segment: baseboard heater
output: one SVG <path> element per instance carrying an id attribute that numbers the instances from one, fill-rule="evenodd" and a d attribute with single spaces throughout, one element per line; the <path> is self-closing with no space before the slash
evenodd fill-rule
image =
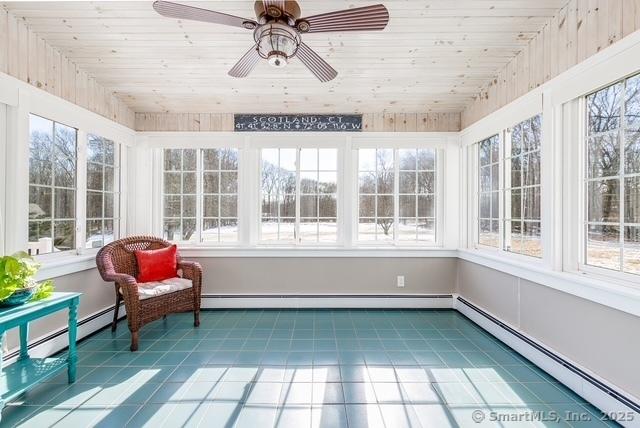
<path id="1" fill-rule="evenodd" d="M 529 345 L 553 360 L 568 370 L 579 376 L 600 390 L 618 401 L 636 412 L 640 413 L 640 404 L 622 394 L 606 385 L 586 372 L 539 343 L 524 335 L 510 326 L 506 324 L 472 303 L 459 296 L 456 299 L 463 304 L 506 331 Z"/>
<path id="2" fill-rule="evenodd" d="M 385 299 L 392 298 L 399 298 L 403 299 L 410 298 L 423 298 L 452 299 L 454 295 L 448 294 L 336 294 L 332 295 L 324 294 L 204 294 L 200 297 L 203 299 L 236 299 L 240 298 L 251 299 L 270 298 L 274 299 L 297 298 L 313 299 L 322 298 L 339 299 L 348 298 L 352 299 L 357 298 L 381 298 Z"/>

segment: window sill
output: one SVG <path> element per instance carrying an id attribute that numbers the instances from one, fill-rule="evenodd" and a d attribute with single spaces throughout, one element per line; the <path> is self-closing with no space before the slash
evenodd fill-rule
<path id="1" fill-rule="evenodd" d="M 490 252 L 484 250 L 460 249 L 457 256 L 461 259 L 478 264 L 539 284 L 600 304 L 640 317 L 640 286 L 631 286 L 619 283 L 613 279 L 604 278 L 600 275 L 596 277 L 587 273 L 553 271 L 548 268 L 540 261 L 535 259 L 531 262 L 523 261 L 507 255 Z"/>
<path id="2" fill-rule="evenodd" d="M 438 258 L 457 257 L 457 249 L 445 249 L 437 247 L 424 247 L 420 248 L 412 247 L 360 247 L 356 248 L 334 247 L 294 247 L 272 246 L 244 247 L 214 247 L 192 246 L 182 246 L 179 253 L 185 258 L 230 257 L 319 257 L 333 258 L 338 257 L 419 257 L 428 258 L 433 257 Z"/>
<path id="3" fill-rule="evenodd" d="M 36 280 L 40 281 L 53 278 L 95 268 L 96 264 L 95 260 L 96 252 L 86 253 L 79 255 L 69 251 L 68 253 L 56 255 L 47 255 L 36 259 L 41 263 L 41 267 L 36 276 Z"/>

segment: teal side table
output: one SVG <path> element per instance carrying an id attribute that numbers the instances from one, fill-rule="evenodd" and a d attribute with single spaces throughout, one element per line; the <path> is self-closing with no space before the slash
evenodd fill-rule
<path id="1" fill-rule="evenodd" d="M 50 297 L 43 300 L 14 307 L 0 308 L 0 413 L 7 401 L 16 397 L 40 382 L 55 375 L 66 367 L 68 371 L 68 383 L 74 383 L 76 376 L 76 370 L 77 354 L 76 350 L 77 330 L 77 310 L 81 294 L 56 292 Z M 28 352 L 28 326 L 30 322 L 68 308 L 68 323 L 69 345 L 67 356 L 47 358 L 30 358 Z M 20 352 L 18 360 L 14 363 L 4 368 L 2 366 L 2 343 L 5 332 L 19 326 Z"/>

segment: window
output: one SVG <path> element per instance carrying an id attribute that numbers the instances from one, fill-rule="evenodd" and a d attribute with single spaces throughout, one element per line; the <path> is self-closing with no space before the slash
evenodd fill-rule
<path id="1" fill-rule="evenodd" d="M 499 231 L 500 217 L 500 139 L 497 134 L 478 143 L 479 157 L 479 205 L 478 243 L 482 245 L 498 248 L 500 248 L 500 235 Z"/>
<path id="2" fill-rule="evenodd" d="M 336 243 L 338 238 L 337 223 L 337 148 L 267 148 L 261 150 L 261 210 L 260 241 L 285 242 L 306 244 L 321 243 Z"/>
<path id="3" fill-rule="evenodd" d="M 30 114 L 29 191 L 29 237 L 28 252 L 34 255 L 76 249 L 76 198 L 77 130 L 73 128 Z"/>
<path id="4" fill-rule="evenodd" d="M 194 242 L 197 237 L 196 229 L 197 221 L 197 149 L 165 149 L 164 154 L 164 185 L 163 200 L 164 208 L 163 235 L 165 239 L 172 241 L 185 241 Z"/>
<path id="5" fill-rule="evenodd" d="M 217 149 L 164 149 L 163 234 L 165 239 L 178 242 L 205 243 L 215 243 L 234 242 L 238 240 L 238 149 L 223 148 Z"/>
<path id="6" fill-rule="evenodd" d="M 409 149 L 367 148 L 358 150 L 358 241 L 385 243 L 436 242 L 436 149 Z"/>
<path id="7" fill-rule="evenodd" d="M 505 150 L 505 171 L 511 171 L 505 174 L 505 216 L 504 233 L 505 237 L 504 250 L 512 252 L 537 257 L 542 257 L 541 237 L 540 196 L 541 158 L 540 154 L 541 140 L 541 114 L 515 125 L 507 134 Z"/>
<path id="8" fill-rule="evenodd" d="M 238 201 L 238 153 L 236 149 L 202 149 L 202 182 L 203 192 L 202 242 L 212 243 L 223 242 L 234 242 L 238 240 L 238 215 L 237 211 Z"/>
<path id="9" fill-rule="evenodd" d="M 86 204 L 86 248 L 99 248 L 112 241 L 118 236 L 119 208 L 119 150 L 113 141 L 97 136 L 89 135 L 87 149 L 87 181 Z"/>
<path id="10" fill-rule="evenodd" d="M 586 139 L 586 163 L 585 186 L 586 195 L 585 248 L 584 262 L 588 265 L 640 275 L 640 75 L 636 75 L 600 90 L 586 97 L 587 116 Z"/>

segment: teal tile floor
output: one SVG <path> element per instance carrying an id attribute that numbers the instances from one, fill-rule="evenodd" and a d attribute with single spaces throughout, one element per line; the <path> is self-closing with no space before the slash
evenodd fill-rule
<path id="1" fill-rule="evenodd" d="M 451 310 L 233 310 L 202 312 L 200 328 L 193 328 L 191 314 L 177 314 L 147 326 L 141 331 L 140 352 L 129 353 L 129 333 L 125 322 L 120 323 L 116 335 L 105 329 L 79 344 L 78 382 L 66 385 L 66 372 L 41 385 L 5 407 L 0 425 L 27 427 L 243 427 L 396 427 L 573 426 L 580 427 L 613 425 L 601 421 L 599 411 L 460 314 Z"/>

